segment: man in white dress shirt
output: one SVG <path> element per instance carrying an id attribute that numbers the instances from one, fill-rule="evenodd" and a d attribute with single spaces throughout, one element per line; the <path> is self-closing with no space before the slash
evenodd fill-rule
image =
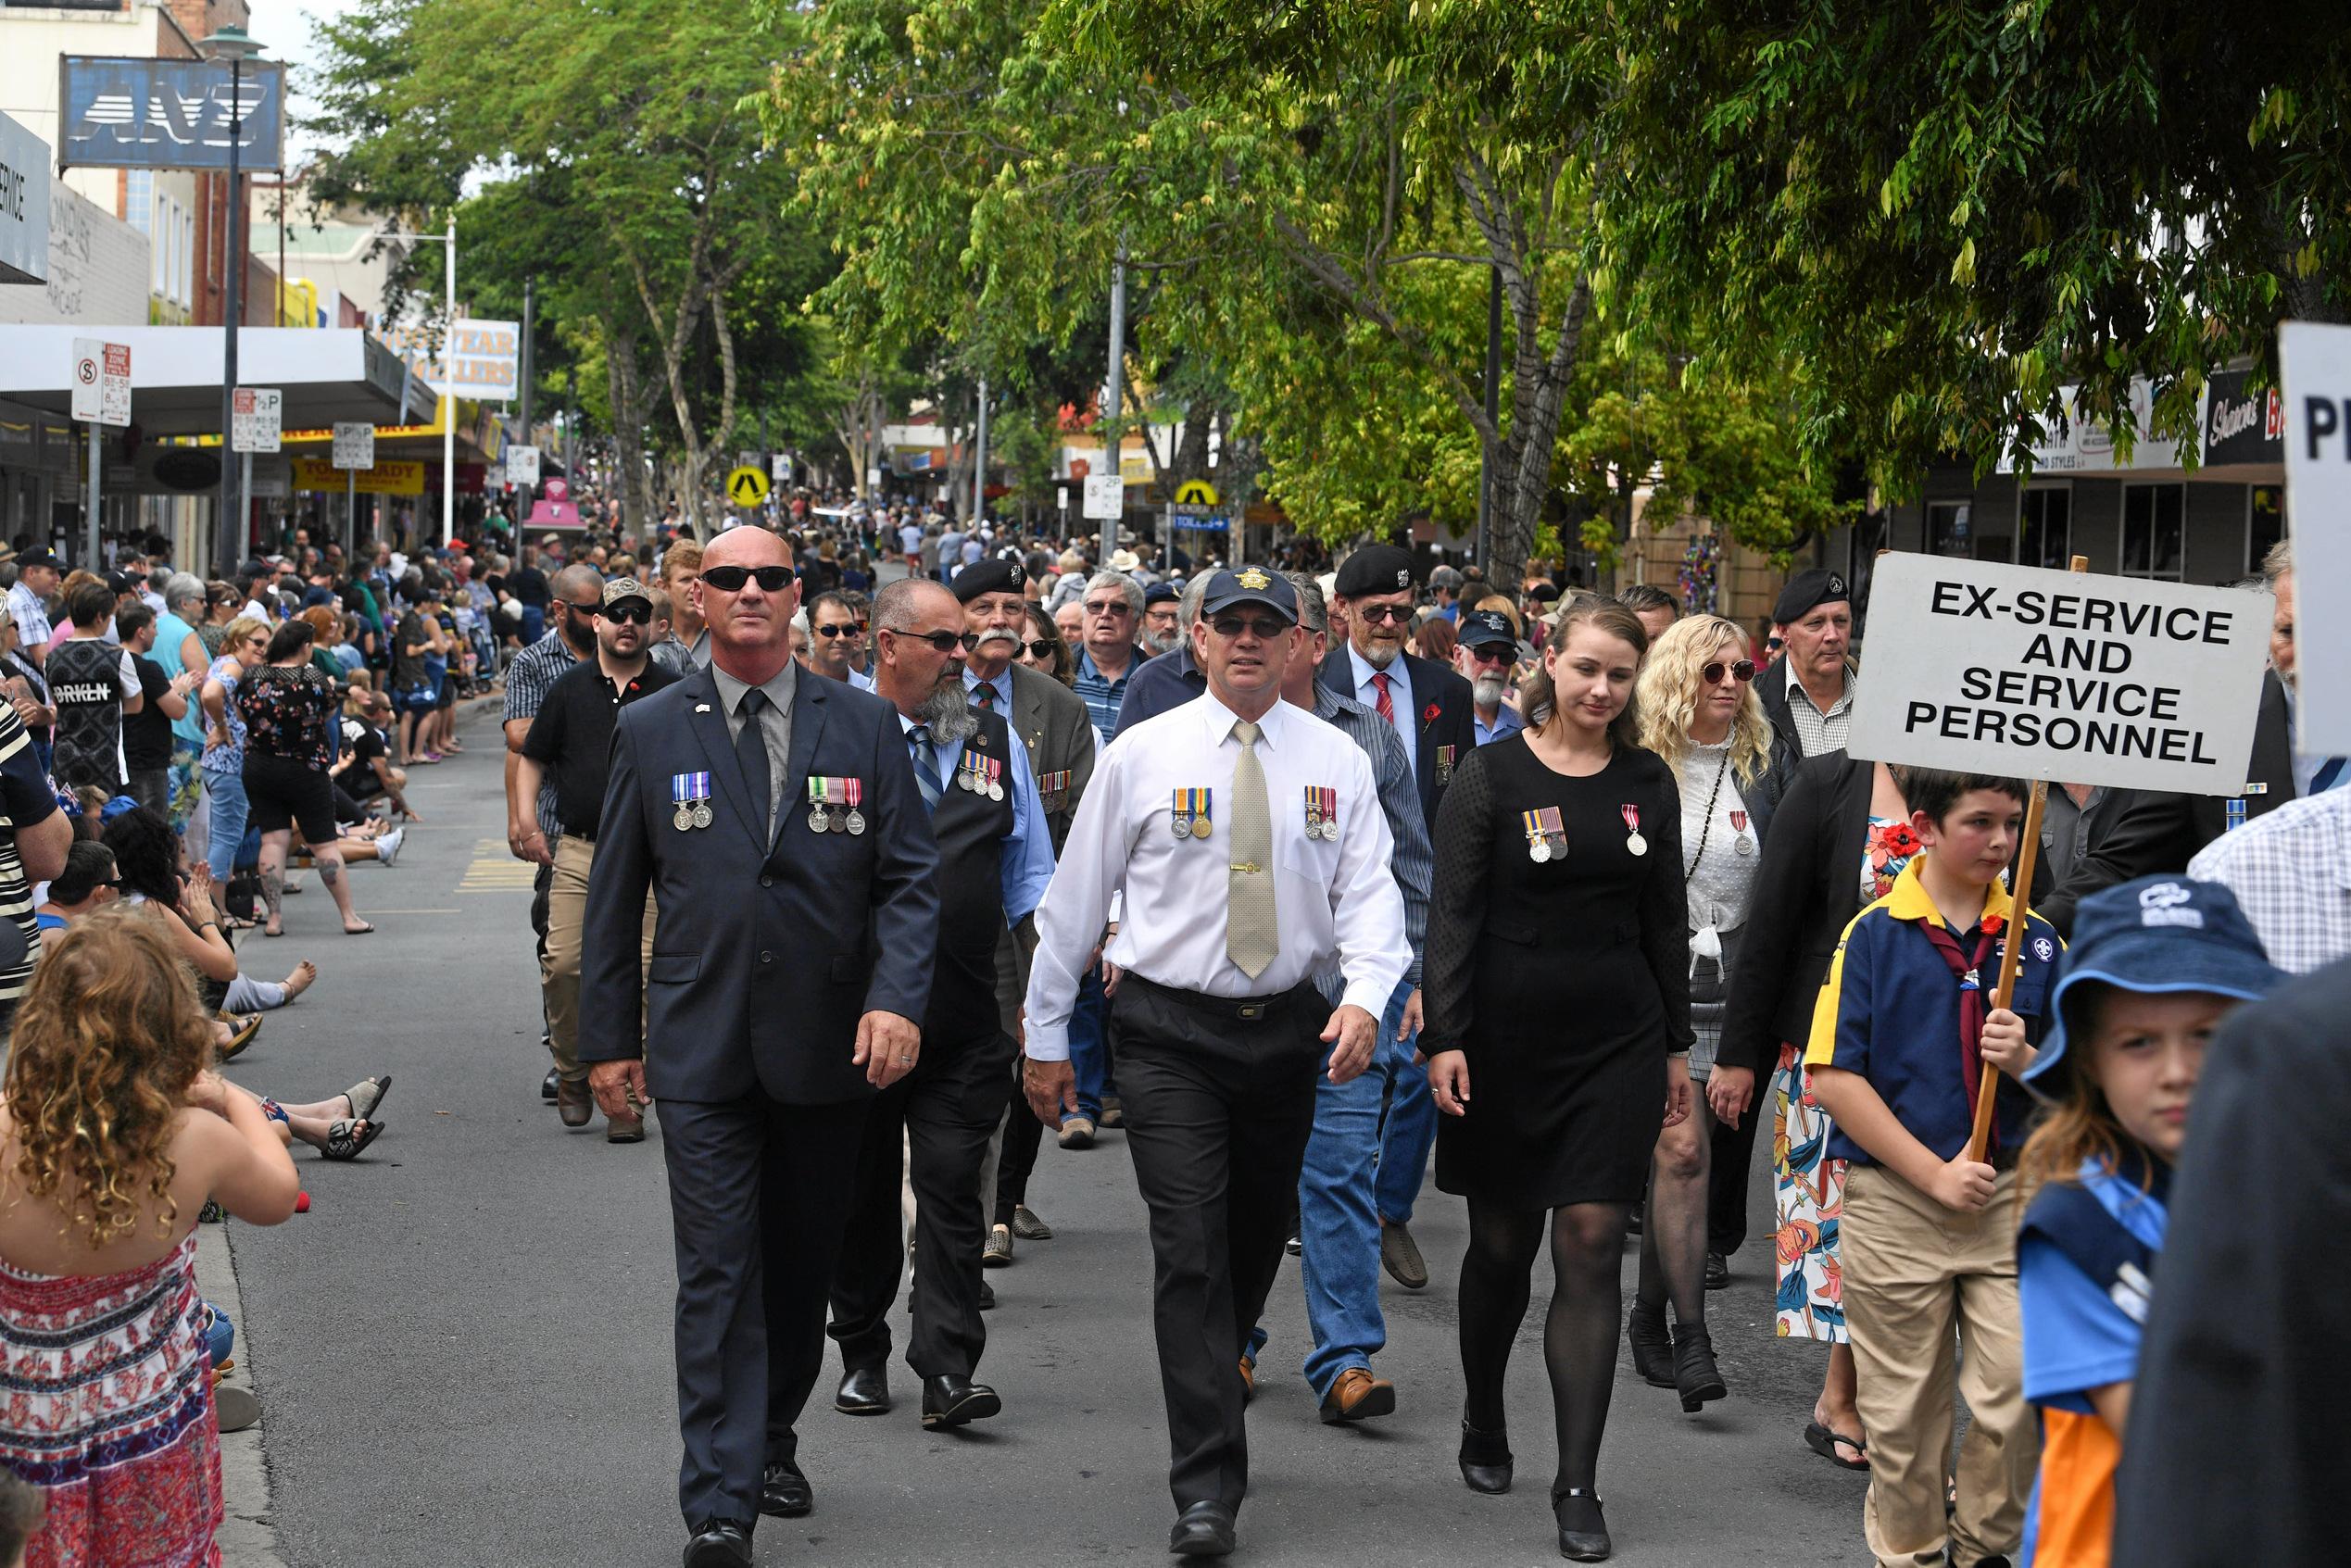
<path id="1" fill-rule="evenodd" d="M 1364 1071 L 1376 1048 L 1378 1017 L 1410 962 L 1389 833 L 1368 759 L 1344 733 L 1280 700 L 1283 673 L 1301 636 L 1295 590 L 1276 572 L 1246 567 L 1213 578 L 1193 633 L 1195 658 L 1209 680 L 1206 695 L 1122 733 L 1101 756 L 1036 921 L 1038 941 L 1027 998 L 1026 1090 L 1040 1119 L 1053 1124 L 1077 1109 L 1066 1035 L 1081 973 L 1107 920 L 1113 894 L 1124 890 L 1124 920 L 1104 955 L 1124 976 L 1114 998 L 1127 1140 L 1150 1221 L 1155 1269 L 1154 1318 L 1171 1436 L 1171 1489 L 1179 1509 L 1169 1549 L 1181 1556 L 1229 1554 L 1248 1473 L 1239 1356 L 1276 1276 L 1314 1110 L 1316 1070 L 1343 1084 Z M 1311 978 L 1333 968 L 1342 976 L 1342 1001 L 1331 1010 Z"/>

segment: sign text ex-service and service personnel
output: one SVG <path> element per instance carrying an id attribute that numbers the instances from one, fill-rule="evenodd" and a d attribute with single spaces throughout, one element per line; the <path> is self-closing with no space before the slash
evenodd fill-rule
<path id="1" fill-rule="evenodd" d="M 1899 551 L 1878 558 L 1869 597 L 1866 675 L 1858 686 L 1849 754 L 1895 763 L 2097 785 L 2223 796 L 2243 794 L 2267 655 L 2271 603 L 2267 594 L 1977 562 Z"/>

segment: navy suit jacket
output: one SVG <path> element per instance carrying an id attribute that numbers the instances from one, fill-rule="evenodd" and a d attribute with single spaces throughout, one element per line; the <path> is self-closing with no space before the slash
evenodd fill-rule
<path id="1" fill-rule="evenodd" d="M 1457 768 L 1476 747 L 1475 713 L 1471 684 L 1443 664 L 1408 653 L 1398 656 L 1406 667 L 1416 712 L 1410 721 L 1415 738 L 1414 780 L 1433 843 L 1437 814 L 1445 782 L 1439 779 L 1438 748 L 1452 746 L 1451 765 Z M 1343 643 L 1328 651 L 1319 671 L 1322 684 L 1339 695 L 1360 702 L 1348 649 Z"/>
<path id="2" fill-rule="evenodd" d="M 879 697 L 801 671 L 794 692 L 789 766 L 772 844 L 757 822 L 711 671 L 706 668 L 620 710 L 587 902 L 583 945 L 579 1058 L 589 1062 L 635 1057 L 642 995 L 647 1086 L 654 1098 L 715 1103 L 760 1090 L 782 1103 L 821 1105 L 856 1100 L 873 1092 L 851 1056 L 859 1016 L 878 1010 L 920 1022 L 928 1002 L 937 931 L 937 849 L 895 709 Z M 806 782 L 811 775 L 861 780 L 865 833 L 813 832 L 807 826 Z M 673 826 L 673 775 L 705 771 L 713 777 L 712 826 L 683 832 Z M 653 958 L 640 990 L 643 905 L 649 887 L 657 907 Z"/>

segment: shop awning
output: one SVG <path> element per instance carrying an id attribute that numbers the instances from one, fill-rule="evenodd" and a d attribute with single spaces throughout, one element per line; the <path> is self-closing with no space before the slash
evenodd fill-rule
<path id="1" fill-rule="evenodd" d="M 218 327 L 45 325 L 0 324 L 0 396 L 58 415 L 69 409 L 72 342 L 82 337 L 132 346 L 132 421 L 146 437 L 220 433 L 224 332 Z M 393 426 L 434 420 L 435 395 L 421 381 L 407 378 L 399 358 L 361 329 L 244 328 L 239 332 L 239 383 L 282 390 L 285 428 L 326 427 L 342 420 Z"/>

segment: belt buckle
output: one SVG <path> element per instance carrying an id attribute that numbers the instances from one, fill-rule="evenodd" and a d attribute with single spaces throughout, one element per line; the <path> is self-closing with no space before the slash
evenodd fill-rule
<path id="1" fill-rule="evenodd" d="M 1261 1002 L 1242 1005 L 1238 1010 L 1239 1018 L 1251 1021 L 1261 1019 L 1265 1013 L 1266 1004 Z"/>

